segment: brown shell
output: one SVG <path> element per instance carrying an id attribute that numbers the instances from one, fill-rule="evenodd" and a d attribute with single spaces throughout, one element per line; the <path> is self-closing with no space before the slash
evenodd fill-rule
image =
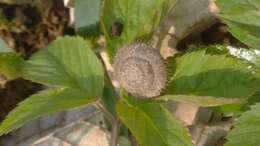
<path id="1" fill-rule="evenodd" d="M 144 43 L 133 43 L 122 48 L 118 50 L 114 60 L 115 77 L 119 82 L 122 87 L 127 91 L 132 94 L 144 98 L 148 98 L 158 96 L 166 84 L 167 76 L 166 68 L 163 60 L 159 52 L 150 46 Z"/>

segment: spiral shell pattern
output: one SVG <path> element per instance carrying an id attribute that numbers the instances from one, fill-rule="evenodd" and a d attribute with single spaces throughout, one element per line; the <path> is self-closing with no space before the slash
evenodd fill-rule
<path id="1" fill-rule="evenodd" d="M 144 43 L 134 43 L 119 49 L 115 57 L 113 66 L 115 71 L 115 77 L 119 82 L 122 87 L 127 91 L 133 95 L 143 98 L 149 98 L 153 97 L 158 96 L 166 84 L 167 76 L 166 68 L 163 60 L 159 52 L 152 47 Z"/>

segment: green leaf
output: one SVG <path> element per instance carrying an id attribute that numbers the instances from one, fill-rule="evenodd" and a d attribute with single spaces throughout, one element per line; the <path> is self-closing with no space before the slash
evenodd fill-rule
<path id="1" fill-rule="evenodd" d="M 259 102 L 260 102 L 260 91 L 258 92 L 257 92 L 247 100 L 247 105 L 251 105 L 256 103 Z M 245 106 L 246 106 L 246 105 L 245 104 Z"/>
<path id="2" fill-rule="evenodd" d="M 20 77 L 22 76 L 22 72 L 24 61 L 16 52 L 7 46 L 7 45 L 1 38 L 0 41 L 0 74 L 1 74 L 9 80 L 15 79 Z"/>
<path id="3" fill-rule="evenodd" d="M 81 36 L 89 38 L 94 38 L 98 36 L 99 34 L 99 29 L 100 15 L 100 11 L 101 1 L 99 0 L 75 0 L 75 25 L 77 33 L 79 33 Z"/>
<path id="4" fill-rule="evenodd" d="M 260 142 L 259 144 L 260 138 L 259 136 L 260 132 L 260 103 L 257 104 L 251 107 L 251 110 L 244 113 L 238 118 L 236 122 L 233 130 L 229 133 L 227 137 L 228 141 L 225 145 L 226 146 L 260 146 Z"/>
<path id="5" fill-rule="evenodd" d="M 120 136 L 118 140 L 118 142 L 119 146 L 131 146 L 131 144 L 128 137 L 122 136 Z"/>
<path id="6" fill-rule="evenodd" d="M 104 88 L 103 95 L 101 99 L 103 103 L 103 104 L 112 114 L 116 116 L 116 103 L 118 102 L 119 98 L 119 97 L 116 91 L 115 90 L 114 86 L 113 86 L 111 81 L 107 76 L 105 79 L 105 83 Z"/>
<path id="7" fill-rule="evenodd" d="M 260 8 L 260 4 L 259 0 L 217 0 L 217 4 L 220 8 L 222 12 L 221 17 L 228 25 L 230 28 L 230 32 L 237 38 L 244 43 L 251 47 L 256 49 L 260 49 L 260 11 L 259 6 Z"/>
<path id="8" fill-rule="evenodd" d="M 208 53 L 204 50 L 196 50 L 198 51 L 189 52 L 183 55 L 180 55 L 174 58 L 169 61 L 170 67 L 173 72 L 169 80 L 167 88 L 165 90 L 164 94 L 169 95 L 179 95 L 202 96 L 208 96 L 222 98 L 247 98 L 253 95 L 255 92 L 260 91 L 260 71 L 252 65 L 233 57 L 229 57 L 225 55 L 216 55 Z"/>
<path id="9" fill-rule="evenodd" d="M 250 109 L 250 106 L 258 102 L 260 102 L 260 92 L 256 92 L 256 93 L 245 100 L 244 100 L 239 104 L 225 105 L 218 107 L 217 107 L 214 109 L 222 113 L 224 115 L 222 116 L 228 117 L 232 117 L 230 116 L 236 117 L 241 116 L 242 113 Z"/>
<path id="10" fill-rule="evenodd" d="M 12 80 L 18 78 L 22 76 L 22 71 L 24 63 L 24 61 L 19 55 L 14 52 L 6 53 L 1 53 L 0 51 L 0 73 L 9 80 Z"/>
<path id="11" fill-rule="evenodd" d="M 20 127 L 24 124 L 32 120 L 45 115 L 70 109 L 89 104 L 97 100 L 96 98 L 89 97 L 88 95 L 81 91 L 69 88 L 55 88 L 57 89 L 52 89 L 46 90 L 37 94 L 35 94 L 28 98 L 24 101 L 19 104 L 17 108 L 16 108 L 12 111 L 11 112 L 0 126 L 0 135 L 6 134 L 7 133 Z"/>
<path id="12" fill-rule="evenodd" d="M 192 104 L 203 107 L 209 107 L 225 105 L 234 104 L 238 104 L 242 102 L 242 100 L 241 99 L 233 98 L 235 99 L 221 98 L 216 98 L 208 96 L 198 96 L 180 95 L 164 95 L 166 96 L 162 96 L 155 99 L 159 100 L 163 100 L 168 101 L 166 100 L 171 100 L 184 103 Z"/>
<path id="13" fill-rule="evenodd" d="M 146 39 L 150 38 L 152 34 L 156 29 L 159 25 L 162 19 L 167 13 L 170 8 L 176 3 L 176 0 L 105 0 L 104 6 L 101 18 L 101 26 L 106 39 L 107 46 L 107 50 L 112 59 L 118 48 L 119 48 L 126 44 L 134 41 L 138 39 Z"/>
<path id="14" fill-rule="evenodd" d="M 249 63 L 253 64 L 260 69 L 260 51 L 255 49 L 239 48 L 231 46 L 223 46 L 218 45 L 214 46 L 209 46 L 207 49 L 207 53 L 218 54 L 224 54 L 232 56 L 240 59 L 243 60 L 247 61 Z"/>
<path id="15" fill-rule="evenodd" d="M 25 66 L 24 73 L 25 78 L 31 80 L 35 82 L 41 83 L 52 86 L 63 86 L 73 88 L 82 91 L 86 92 L 89 96 L 94 97 L 100 97 L 102 96 L 104 80 L 103 69 L 102 65 L 92 50 L 88 46 L 88 45 L 82 38 L 76 37 L 65 37 L 63 38 L 59 38 L 53 42 L 45 49 L 39 52 L 32 56 L 30 60 L 26 62 Z"/>
<path id="16" fill-rule="evenodd" d="M 253 64 L 254 65 L 259 69 L 260 69 L 260 51 L 255 49 L 239 48 L 231 46 L 223 46 L 217 45 L 215 46 L 209 46 L 207 49 L 207 53 L 216 54 L 224 54 L 226 55 L 235 57 L 245 61 L 249 64 Z M 248 109 L 250 105 L 251 105 L 259 101 L 260 98 L 257 98 L 260 96 L 260 92 L 258 92 L 248 98 L 247 100 L 243 100 L 241 104 L 239 105 L 230 105 L 220 107 L 222 112 L 228 111 L 226 112 L 238 113 L 242 112 Z"/>
<path id="17" fill-rule="evenodd" d="M 183 128 L 179 122 L 172 116 L 170 112 L 165 109 L 161 104 L 153 102 L 147 101 L 143 101 L 136 99 L 132 97 L 127 97 L 127 95 L 123 95 L 125 99 L 118 102 L 117 107 L 117 112 L 119 117 L 125 125 L 129 128 L 132 133 L 137 139 L 140 145 L 141 146 L 192 146 L 191 139 L 189 136 L 187 129 Z"/>

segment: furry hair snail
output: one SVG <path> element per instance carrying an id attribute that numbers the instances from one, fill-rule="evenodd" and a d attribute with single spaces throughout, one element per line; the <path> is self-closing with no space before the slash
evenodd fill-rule
<path id="1" fill-rule="evenodd" d="M 119 82 L 122 87 L 127 91 L 133 95 L 143 98 L 149 98 L 154 97 L 160 95 L 161 91 L 165 86 L 167 79 L 167 73 L 164 61 L 161 56 L 159 52 L 152 47 L 144 43 L 133 43 L 123 47 L 119 49 L 115 57 L 113 67 L 114 65 L 115 77 Z"/>

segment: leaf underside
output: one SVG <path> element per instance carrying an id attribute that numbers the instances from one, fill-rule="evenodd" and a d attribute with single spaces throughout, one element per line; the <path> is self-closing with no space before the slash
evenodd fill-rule
<path id="1" fill-rule="evenodd" d="M 180 95 L 164 95 L 166 96 L 161 96 L 155 99 L 159 100 L 163 100 L 166 101 L 170 100 L 179 102 L 184 103 L 190 104 L 202 107 L 212 107 L 224 105 L 234 104 L 238 104 L 242 103 L 242 100 L 237 98 L 230 99 L 228 98 L 218 98 L 207 96 L 198 96 Z"/>

